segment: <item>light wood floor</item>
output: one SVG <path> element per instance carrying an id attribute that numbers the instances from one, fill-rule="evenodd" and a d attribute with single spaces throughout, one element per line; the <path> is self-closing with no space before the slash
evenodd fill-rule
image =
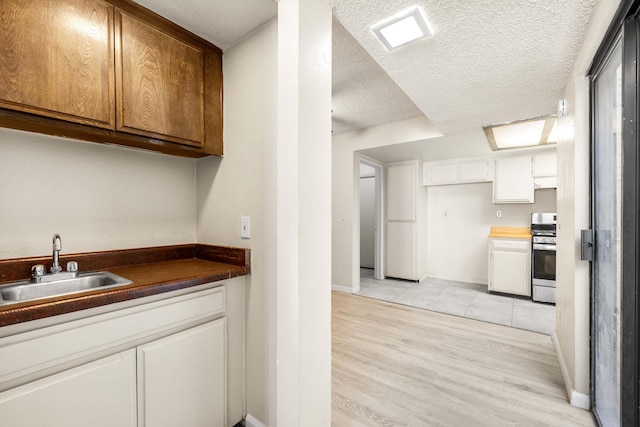
<path id="1" fill-rule="evenodd" d="M 554 347 L 550 337 L 546 335 L 414 308 L 333 291 L 332 327 L 332 425 L 338 427 L 363 426 L 448 426 L 456 427 L 479 426 L 594 426 L 590 412 L 572 406 L 568 403 Z"/>

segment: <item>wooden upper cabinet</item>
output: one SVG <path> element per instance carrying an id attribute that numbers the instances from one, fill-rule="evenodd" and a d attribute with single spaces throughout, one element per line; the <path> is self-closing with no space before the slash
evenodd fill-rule
<path id="1" fill-rule="evenodd" d="M 205 125 L 204 74 L 205 53 L 202 48 L 168 34 L 118 9 L 116 15 L 116 29 L 117 111 L 116 116 L 117 130 L 153 137 L 193 146 L 202 147 L 204 143 Z"/>
<path id="2" fill-rule="evenodd" d="M 114 89 L 113 5 L 100 0 L 67 0 L 58 2 L 51 0 L 2 0 L 0 4 L 0 107 L 108 129 L 115 128 Z"/>
<path id="3" fill-rule="evenodd" d="M 0 126 L 103 143 L 111 143 L 158 151 L 169 154 L 193 157 L 223 154 L 222 129 L 222 51 L 207 41 L 129 0 L 0 0 Z"/>

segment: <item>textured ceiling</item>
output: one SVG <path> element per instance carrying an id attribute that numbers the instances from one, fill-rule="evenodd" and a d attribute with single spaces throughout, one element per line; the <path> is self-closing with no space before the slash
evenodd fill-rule
<path id="1" fill-rule="evenodd" d="M 385 123 L 421 116 L 422 112 L 417 107 L 334 17 L 333 24 L 332 39 L 332 116 L 333 120 L 332 127 L 334 134 L 366 128 Z"/>
<path id="2" fill-rule="evenodd" d="M 378 1 L 330 0 L 336 17 L 382 68 L 433 123 L 445 133 L 479 127 L 483 125 L 545 115 L 555 112 L 557 101 L 561 97 L 592 13 L 595 0 L 396 0 Z M 398 12 L 416 4 L 422 7 L 435 34 L 430 38 L 407 45 L 389 53 L 370 31 L 371 25 Z"/>
<path id="3" fill-rule="evenodd" d="M 141 5 L 172 21 L 214 44 L 224 50 L 250 32 L 275 17 L 277 13 L 277 3 L 273 0 L 133 0 Z"/>
<path id="4" fill-rule="evenodd" d="M 562 94 L 597 0 L 328 0 L 334 9 L 333 52 L 333 129 L 338 133 L 424 115 L 446 135 L 468 130 L 476 131 L 483 125 L 536 117 L 553 113 Z M 173 21 L 224 49 L 277 15 L 277 2 L 272 0 L 135 0 L 140 4 Z M 435 33 L 433 37 L 388 52 L 369 30 L 372 24 L 414 5 L 422 7 Z M 416 147 L 415 157 L 420 157 L 418 144 L 411 144 Z"/>

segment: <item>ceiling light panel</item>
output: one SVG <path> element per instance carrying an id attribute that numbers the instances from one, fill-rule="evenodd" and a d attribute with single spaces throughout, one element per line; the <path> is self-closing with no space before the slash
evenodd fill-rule
<path id="1" fill-rule="evenodd" d="M 371 27 L 371 29 L 385 46 L 390 51 L 414 41 L 426 38 L 433 35 L 420 8 L 416 6 L 406 10 L 389 18 L 379 22 Z"/>
<path id="2" fill-rule="evenodd" d="M 496 125 L 485 126 L 483 129 L 490 145 L 494 151 L 498 150 L 533 146 L 557 142 L 554 133 L 552 136 L 552 129 L 555 129 L 556 118 L 552 116 L 538 118 Z"/>

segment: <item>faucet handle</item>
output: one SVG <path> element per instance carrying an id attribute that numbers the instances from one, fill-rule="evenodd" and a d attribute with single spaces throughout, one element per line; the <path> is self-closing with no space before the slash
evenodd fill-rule
<path id="1" fill-rule="evenodd" d="M 31 270 L 32 272 L 32 277 L 37 278 L 45 275 L 46 273 L 46 268 L 45 266 L 41 264 L 37 264 L 37 265 L 32 266 Z"/>
<path id="2" fill-rule="evenodd" d="M 66 268 L 68 272 L 77 272 L 78 270 L 78 263 L 75 261 L 70 261 L 66 263 Z"/>

